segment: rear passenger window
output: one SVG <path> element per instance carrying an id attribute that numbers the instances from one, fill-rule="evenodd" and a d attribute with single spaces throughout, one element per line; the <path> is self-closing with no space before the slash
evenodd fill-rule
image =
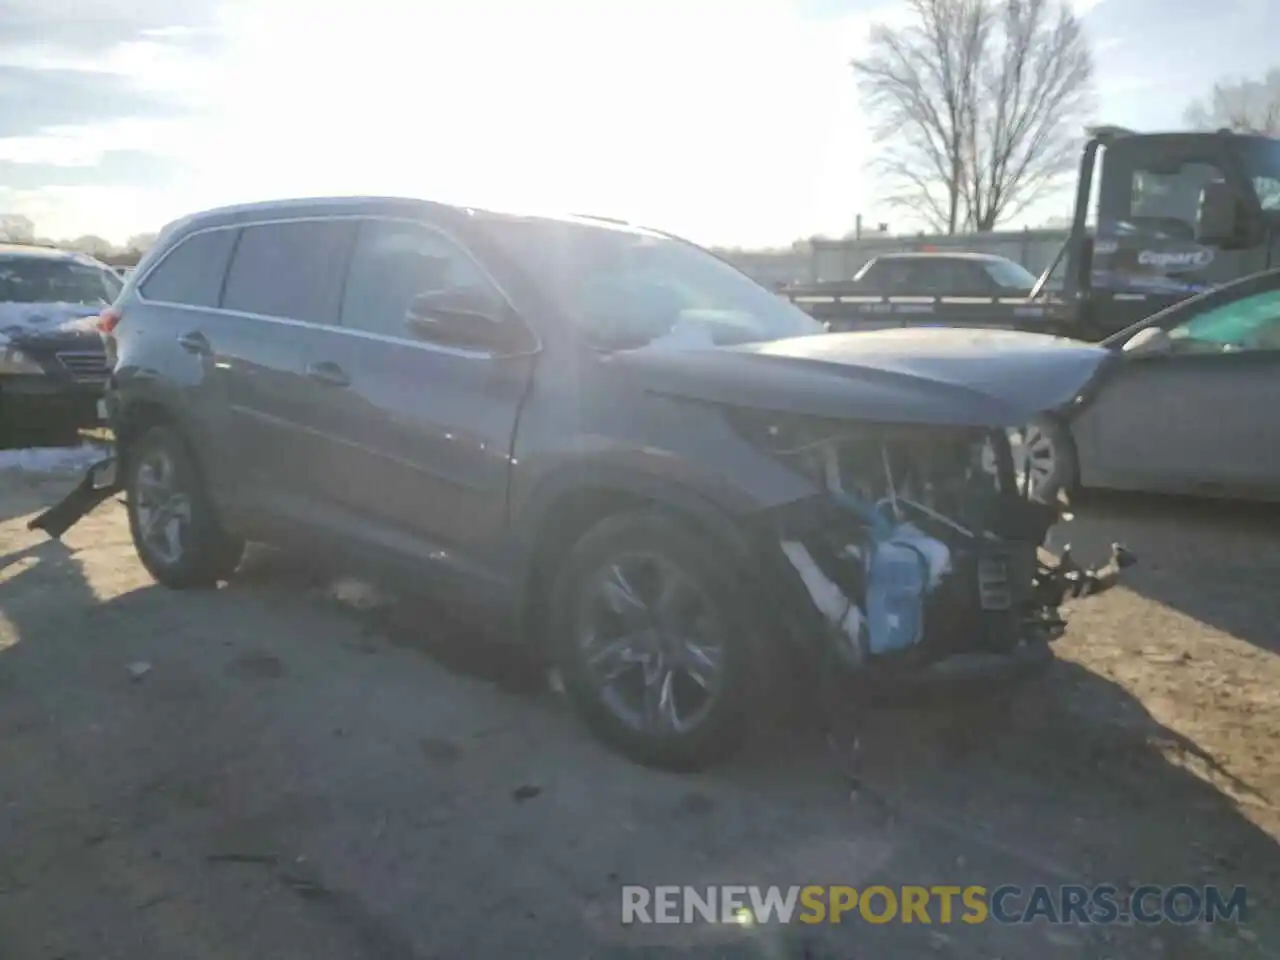
<path id="1" fill-rule="evenodd" d="M 201 307 L 216 307 L 237 231 L 233 229 L 217 229 L 191 235 L 178 243 L 150 273 L 140 287 L 141 296 L 150 300 Z"/>
<path id="2" fill-rule="evenodd" d="M 491 288 L 491 283 L 477 263 L 459 246 L 443 235 L 425 226 L 409 222 L 366 220 L 361 223 L 347 278 L 342 310 L 342 325 L 353 329 L 404 338 L 409 336 L 406 320 L 411 302 L 418 294 L 441 290 Z"/>
<path id="3" fill-rule="evenodd" d="M 254 225 L 244 227 L 228 275 L 222 305 L 225 309 L 267 316 L 325 324 L 336 323 L 345 256 L 355 224 L 349 220 L 316 220 Z"/>

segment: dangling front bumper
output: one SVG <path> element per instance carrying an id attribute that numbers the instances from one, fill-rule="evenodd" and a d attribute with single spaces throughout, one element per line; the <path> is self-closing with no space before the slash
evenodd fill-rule
<path id="1" fill-rule="evenodd" d="M 91 466 L 74 489 L 60 501 L 28 522 L 28 529 L 45 531 L 52 539 L 58 539 L 81 519 L 103 502 L 122 490 L 117 468 L 117 456 L 111 455 Z"/>

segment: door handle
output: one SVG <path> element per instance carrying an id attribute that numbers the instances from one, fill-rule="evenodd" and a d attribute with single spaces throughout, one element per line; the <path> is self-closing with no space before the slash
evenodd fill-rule
<path id="1" fill-rule="evenodd" d="M 207 354 L 211 352 L 211 345 L 203 333 L 197 330 L 182 335 L 177 338 L 179 345 L 185 350 L 194 354 Z"/>
<path id="2" fill-rule="evenodd" d="M 306 371 L 308 377 L 328 386 L 344 387 L 350 384 L 350 378 L 339 365 L 331 361 L 318 361 L 307 364 Z"/>

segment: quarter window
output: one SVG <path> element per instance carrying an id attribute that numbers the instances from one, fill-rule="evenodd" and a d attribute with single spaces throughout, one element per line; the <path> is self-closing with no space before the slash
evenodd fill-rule
<path id="1" fill-rule="evenodd" d="M 490 281 L 478 265 L 463 249 L 443 235 L 420 224 L 396 221 L 367 220 L 361 222 L 347 277 L 341 312 L 341 324 L 352 329 L 398 337 L 408 337 L 407 317 L 412 300 L 422 293 L 463 289 L 488 292 L 496 296 Z"/>
<path id="2" fill-rule="evenodd" d="M 201 307 L 216 307 L 236 235 L 234 229 L 219 229 L 193 234 L 180 241 L 158 264 L 145 279 L 140 288 L 143 297 L 150 300 Z"/>
<path id="3" fill-rule="evenodd" d="M 354 226 L 351 220 L 308 220 L 254 225 L 244 227 L 228 274 L 222 305 L 225 309 L 267 316 L 324 324 L 336 323 L 344 260 Z"/>

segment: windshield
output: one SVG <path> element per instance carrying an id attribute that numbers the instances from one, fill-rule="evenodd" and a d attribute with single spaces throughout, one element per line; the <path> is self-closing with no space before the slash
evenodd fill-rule
<path id="1" fill-rule="evenodd" d="M 983 263 L 987 272 L 998 285 L 1007 289 L 1023 291 L 1027 290 L 1034 286 L 1037 281 L 1036 276 L 1030 273 L 1026 268 L 1015 262 L 1007 260 L 990 260 Z"/>
<path id="2" fill-rule="evenodd" d="M 613 348 L 638 347 L 653 343 L 679 347 L 727 345 L 822 333 L 824 326 L 780 296 L 770 292 L 711 254 L 682 241 L 610 227 L 558 221 L 502 219 L 488 223 L 490 237 L 542 281 L 550 285 L 559 304 L 595 345 Z"/>
<path id="3" fill-rule="evenodd" d="M 66 303 L 92 305 L 105 305 L 114 301 L 122 286 L 120 279 L 110 271 L 90 263 L 32 256 L 0 258 L 0 302 L 15 303 Z"/>

